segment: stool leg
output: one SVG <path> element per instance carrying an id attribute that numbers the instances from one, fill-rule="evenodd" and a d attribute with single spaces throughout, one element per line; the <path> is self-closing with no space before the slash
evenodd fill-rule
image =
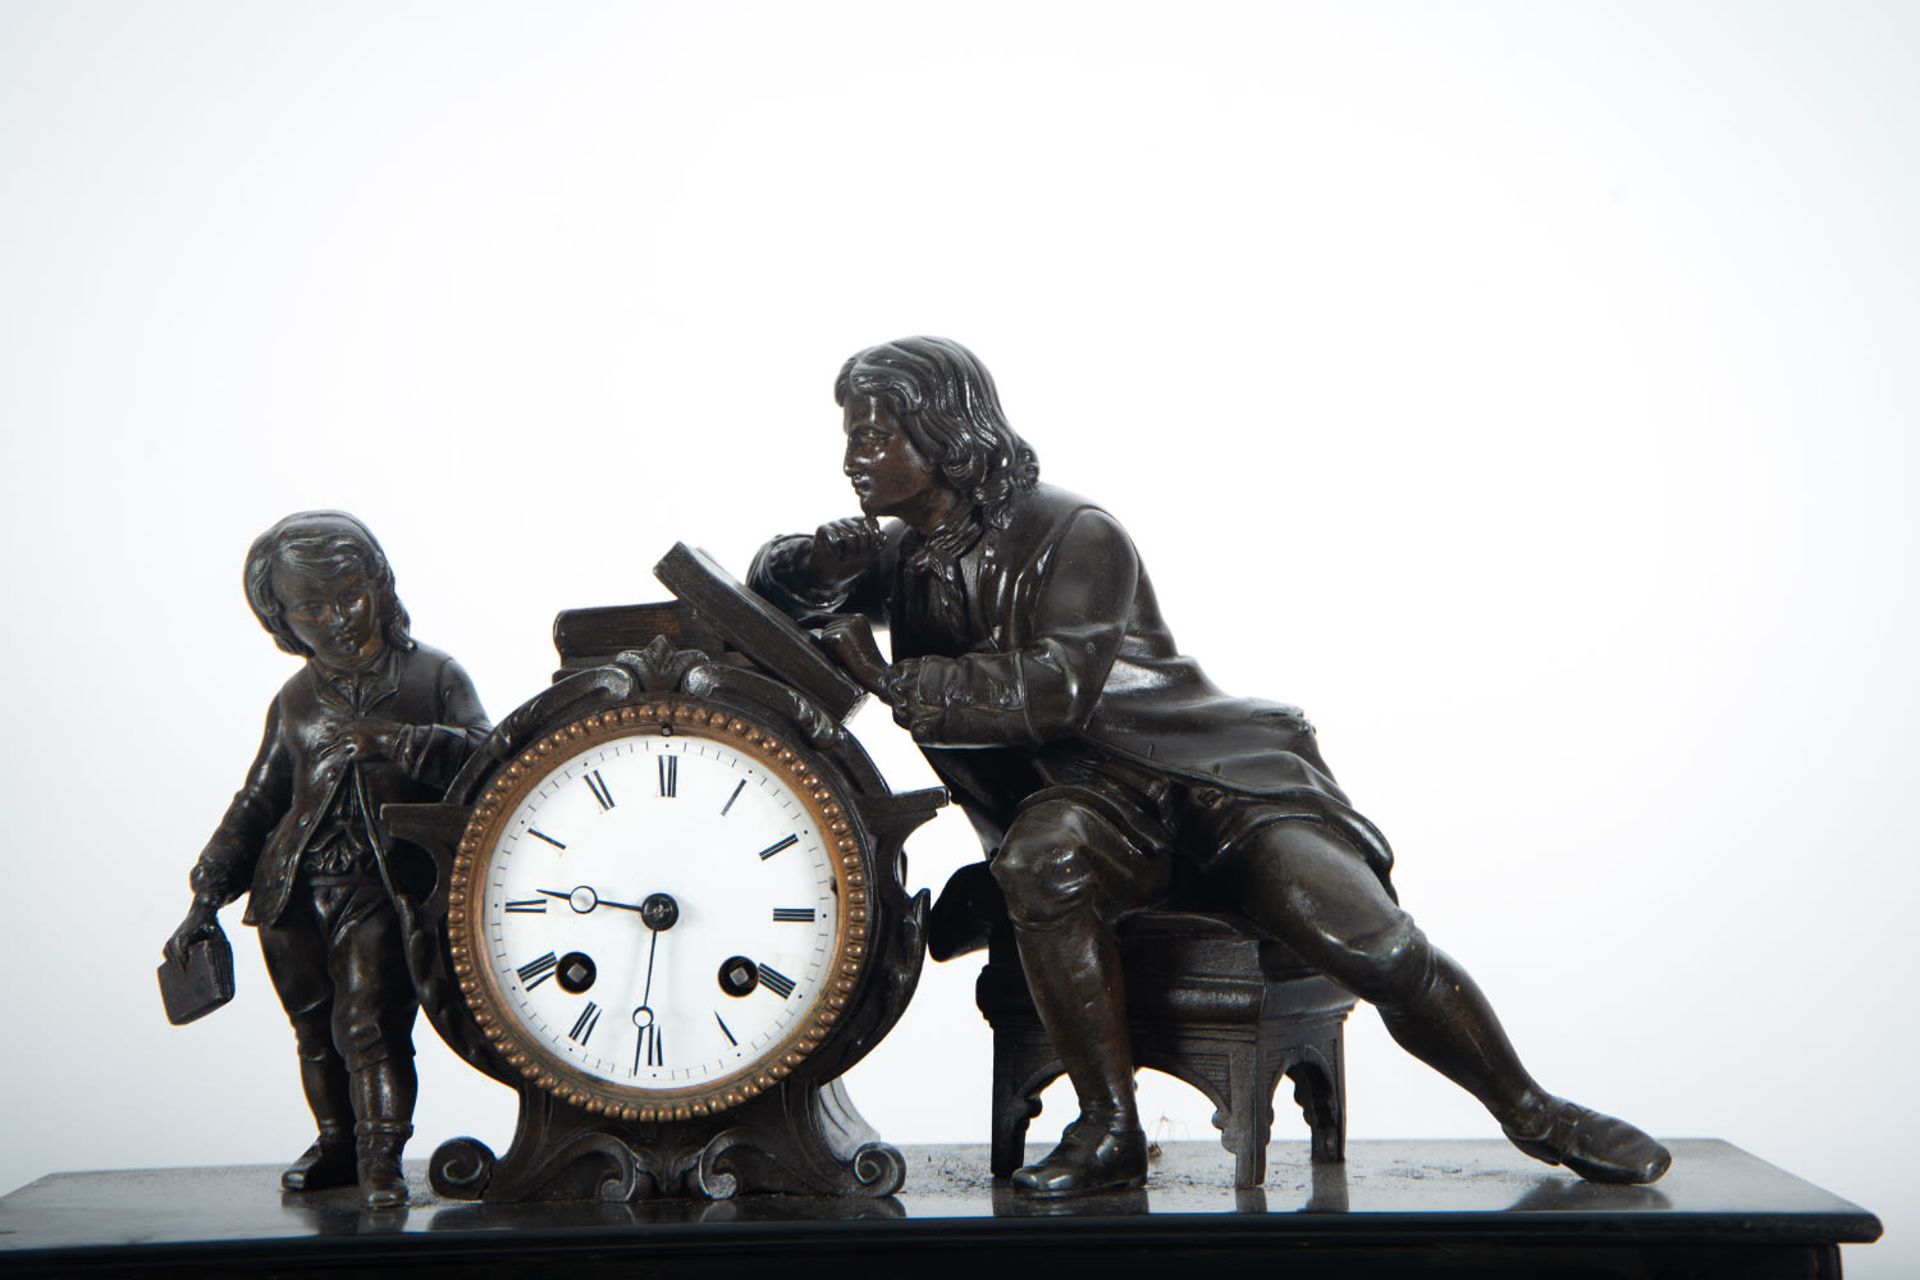
<path id="1" fill-rule="evenodd" d="M 1330 1087 L 1327 1105 L 1331 1117 L 1328 1126 L 1325 1162 L 1344 1162 L 1345 1122 L 1345 1083 L 1343 1030 L 1337 1023 L 1333 1028 L 1327 1047 L 1328 1058 L 1331 1065 L 1330 1076 Z"/>
<path id="2" fill-rule="evenodd" d="M 1345 1122 L 1340 1039 L 1336 1037 L 1323 1045 L 1322 1052 L 1303 1057 L 1290 1066 L 1288 1073 L 1294 1080 L 1294 1096 L 1304 1115 L 1311 1131 L 1311 1159 L 1317 1163 L 1336 1163 L 1344 1160 L 1344 1134 Z"/>
<path id="3" fill-rule="evenodd" d="M 1281 1074 L 1256 1057 L 1250 1065 L 1251 1096 L 1247 1099 L 1245 1117 L 1239 1125 L 1245 1146 L 1236 1153 L 1236 1189 L 1258 1188 L 1264 1184 L 1268 1148 L 1271 1138 L 1273 1119 L 1272 1096 Z"/>
<path id="4" fill-rule="evenodd" d="M 990 1172 L 994 1178 L 1007 1179 L 1024 1162 L 1024 1150 L 1029 1121 L 1042 1110 L 1037 1093 L 1061 1073 L 1057 1069 L 1033 1085 L 1030 1093 L 1025 1086 L 1033 1068 L 1022 1037 L 1013 1031 L 995 1028 L 992 1076 Z"/>
<path id="5" fill-rule="evenodd" d="M 1221 1128 L 1223 1145 L 1235 1155 L 1235 1187 L 1241 1189 L 1261 1186 L 1264 1180 L 1267 1145 L 1271 1135 L 1272 1113 L 1270 1102 L 1273 1081 L 1260 1052 L 1248 1046 L 1231 1054 L 1226 1107 L 1215 1115 L 1215 1124 Z"/>

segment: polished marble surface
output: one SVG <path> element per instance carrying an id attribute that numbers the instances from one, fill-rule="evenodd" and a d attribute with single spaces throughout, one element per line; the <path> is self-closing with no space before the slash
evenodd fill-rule
<path id="1" fill-rule="evenodd" d="M 491 1206 L 441 1200 L 426 1190 L 423 1164 L 410 1162 L 415 1202 L 404 1210 L 370 1214 L 358 1208 L 352 1189 L 302 1195 L 279 1193 L 276 1168 L 265 1166 L 52 1174 L 0 1199 L 0 1259 L 69 1250 L 167 1249 L 380 1236 L 397 1245 L 408 1237 L 519 1242 L 679 1238 L 690 1243 L 727 1236 L 769 1243 L 824 1231 L 897 1241 L 922 1229 L 954 1238 L 978 1231 L 1078 1230 L 1142 1239 L 1353 1236 L 1385 1239 L 1405 1234 L 1544 1240 L 1631 1238 L 1638 1241 L 1859 1242 L 1879 1235 L 1873 1215 L 1721 1141 L 1677 1140 L 1672 1171 L 1652 1188 L 1596 1186 L 1527 1159 L 1502 1141 L 1352 1142 L 1345 1165 L 1312 1167 L 1302 1143 L 1274 1143 L 1266 1186 L 1252 1192 L 1231 1187 L 1232 1160 L 1216 1144 L 1172 1143 L 1161 1152 L 1146 1190 L 1061 1201 L 1035 1201 L 991 1181 L 985 1146 L 909 1147 L 907 1184 L 898 1196 L 878 1201 L 745 1197 L 733 1201 Z"/>

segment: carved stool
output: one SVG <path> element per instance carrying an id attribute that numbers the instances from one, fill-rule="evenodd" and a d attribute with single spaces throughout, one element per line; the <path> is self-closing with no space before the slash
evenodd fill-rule
<path id="1" fill-rule="evenodd" d="M 1293 1076 L 1295 1097 L 1310 1127 L 1313 1162 L 1344 1160 L 1344 1078 L 1342 1026 L 1356 999 L 1238 916 L 1164 911 L 1143 912 L 1122 921 L 1116 931 L 1126 985 L 1129 1028 L 1136 1065 L 1170 1074 L 1204 1092 L 1215 1103 L 1214 1124 L 1235 1159 L 1235 1187 L 1250 1188 L 1263 1184 L 1273 1117 L 1272 1097 L 1282 1075 Z M 1029 996 L 1011 927 L 1003 922 L 992 934 L 988 961 L 976 983 L 976 1003 L 994 1031 L 991 1172 L 1006 1178 L 1022 1163 L 1028 1122 L 1040 1112 L 1039 1092 L 1064 1073 Z"/>

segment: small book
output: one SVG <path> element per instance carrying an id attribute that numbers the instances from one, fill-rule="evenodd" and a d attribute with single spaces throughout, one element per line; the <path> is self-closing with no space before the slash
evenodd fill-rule
<path id="1" fill-rule="evenodd" d="M 235 994 L 231 946 L 223 931 L 188 946 L 184 966 L 169 959 L 163 961 L 156 972 L 168 1020 L 175 1025 L 183 1025 L 206 1015 L 230 1001 Z"/>

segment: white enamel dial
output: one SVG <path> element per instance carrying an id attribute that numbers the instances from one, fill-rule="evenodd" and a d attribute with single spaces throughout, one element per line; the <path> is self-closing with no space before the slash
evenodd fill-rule
<path id="1" fill-rule="evenodd" d="M 473 863 L 471 928 L 463 932 L 494 1011 L 551 1068 L 613 1088 L 615 1097 L 682 1095 L 723 1085 L 778 1061 L 820 1017 L 845 972 L 840 838 L 824 828 L 839 808 L 807 794 L 804 770 L 734 733 L 685 726 L 638 725 L 553 749 L 504 800 Z"/>

